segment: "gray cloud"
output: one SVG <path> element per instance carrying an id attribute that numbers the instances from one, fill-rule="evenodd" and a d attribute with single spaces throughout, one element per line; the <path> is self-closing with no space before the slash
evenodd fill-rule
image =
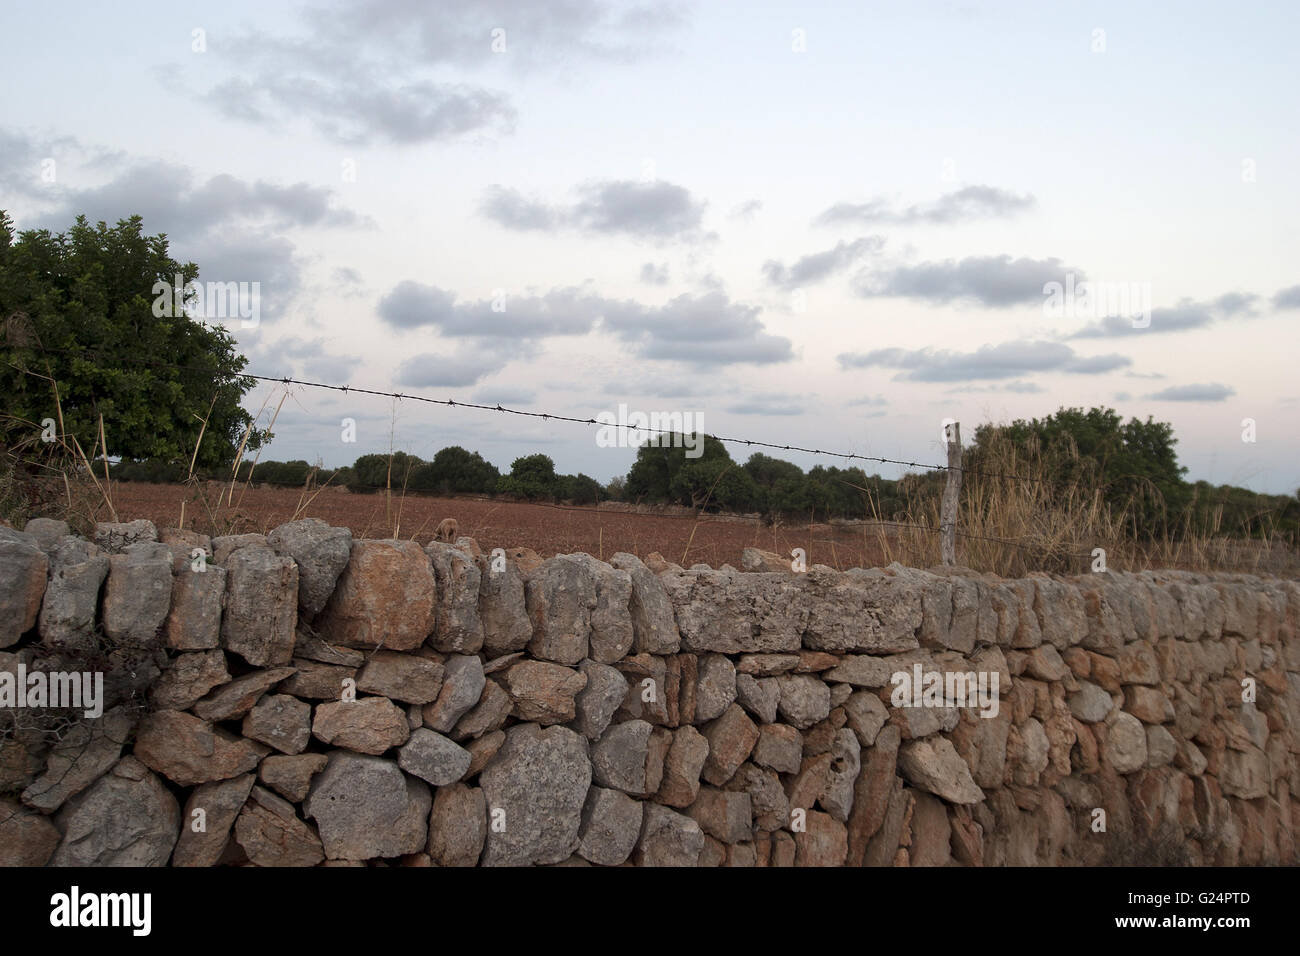
<path id="1" fill-rule="evenodd" d="M 248 182 L 223 173 L 198 183 L 191 168 L 162 161 L 145 161 L 131 165 L 101 186 L 63 190 L 57 208 L 40 217 L 43 224 L 52 229 L 64 229 L 76 214 L 85 214 L 90 221 L 113 223 L 136 213 L 142 216 L 147 232 L 163 231 L 174 239 L 184 239 L 239 225 L 255 226 L 272 231 L 292 228 L 355 227 L 370 225 L 369 220 L 351 211 L 333 205 L 331 190 L 302 183 L 282 186 L 262 181 Z"/>
<path id="2" fill-rule="evenodd" d="M 761 200 L 753 199 L 736 205 L 729 214 L 730 218 L 748 220 L 762 210 L 764 204 Z"/>
<path id="3" fill-rule="evenodd" d="M 840 241 L 832 249 L 804 256 L 788 267 L 775 260 L 768 260 L 762 267 L 763 273 L 769 283 L 785 289 L 790 289 L 817 282 L 835 273 L 846 269 L 866 255 L 879 252 L 886 242 L 881 236 L 867 236 L 849 242 Z"/>
<path id="4" fill-rule="evenodd" d="M 407 280 L 400 283 L 379 302 L 377 310 L 381 319 L 393 327 L 401 329 L 434 327 L 447 336 L 487 338 L 493 337 L 535 339 L 558 335 L 579 335 L 590 331 L 611 302 L 573 288 L 556 289 L 539 296 L 506 297 L 499 303 L 505 307 L 502 311 L 495 311 L 493 299 L 458 302 L 454 293 L 435 287 Z"/>
<path id="5" fill-rule="evenodd" d="M 1031 382 L 1021 381 L 1013 381 L 1002 385 L 976 386 L 959 386 L 945 390 L 945 394 L 972 393 L 997 393 L 1038 394 L 1045 393 L 1047 390 L 1041 386 Z"/>
<path id="6" fill-rule="evenodd" d="M 1032 195 L 1020 195 L 991 186 L 973 185 L 942 196 L 935 202 L 898 208 L 882 196 L 862 203 L 841 202 L 830 207 L 813 219 L 816 225 L 852 224 L 857 225 L 903 225 L 926 224 L 944 225 L 977 220 L 1009 217 L 1033 208 L 1036 202 Z"/>
<path id="7" fill-rule="evenodd" d="M 769 364 L 789 361 L 794 357 L 790 339 L 768 333 L 757 317 L 759 309 L 731 301 L 724 293 L 714 291 L 699 296 L 681 295 L 658 307 L 648 307 L 628 301 L 607 307 L 601 325 L 633 346 L 637 354 L 649 359 L 669 359 L 703 367 L 743 363 Z"/>
<path id="8" fill-rule="evenodd" d="M 451 350 L 418 354 L 404 362 L 398 367 L 395 378 L 397 385 L 415 387 L 462 387 L 474 385 L 487 376 L 500 371 L 512 360 L 533 356 L 536 352 L 535 346 L 521 342 L 510 344 L 495 342 L 491 348 L 466 344 Z"/>
<path id="9" fill-rule="evenodd" d="M 1039 260 L 1025 258 L 1013 259 L 1007 255 L 927 262 L 912 266 L 901 266 L 875 271 L 864 269 L 855 279 L 855 292 L 862 297 L 900 297 L 940 304 L 956 301 L 969 301 L 989 307 L 1000 307 L 1043 302 L 1043 286 L 1049 282 L 1064 282 L 1067 273 L 1082 274 L 1079 270 L 1065 267 L 1057 257 Z"/>
<path id="10" fill-rule="evenodd" d="M 1256 316 L 1254 305 L 1261 298 L 1254 294 L 1230 292 L 1211 300 L 1200 302 L 1184 298 L 1176 306 L 1151 309 L 1149 325 L 1134 327 L 1132 316 L 1108 316 L 1064 337 L 1070 339 L 1112 338 L 1138 334 L 1159 334 L 1187 331 L 1207 327 L 1219 320 L 1236 317 L 1250 318 Z"/>
<path id="11" fill-rule="evenodd" d="M 1272 297 L 1271 303 L 1274 309 L 1291 309 L 1300 308 L 1300 285 L 1296 285 L 1279 291 Z"/>
<path id="12" fill-rule="evenodd" d="M 974 352 L 964 353 L 946 350 L 885 348 L 867 353 L 844 353 L 837 357 L 842 369 L 851 369 L 877 366 L 901 370 L 894 379 L 927 382 L 945 382 L 1008 379 L 1035 372 L 1067 372 L 1081 374 L 1099 374 L 1127 366 L 1132 360 L 1116 355 L 1083 358 L 1076 355 L 1070 347 L 1056 342 L 1016 342 L 981 347 Z"/>
<path id="13" fill-rule="evenodd" d="M 658 4 L 629 7 L 595 0 L 459 0 L 435 4 L 402 0 L 369 0 L 360 3 L 307 9 L 296 35 L 245 34 L 224 38 L 220 49 L 241 68 L 239 74 L 214 85 L 203 98 L 228 117 L 271 125 L 303 118 L 325 137 L 345 143 L 383 142 L 401 144 L 442 141 L 478 132 L 511 132 L 516 110 L 504 94 L 467 82 L 446 82 L 441 76 L 450 70 L 507 68 L 564 72 L 582 62 L 627 63 L 662 50 L 666 38 L 685 20 L 677 6 Z"/>
<path id="14" fill-rule="evenodd" d="M 475 393 L 472 400 L 477 403 L 510 406 L 526 405 L 531 404 L 536 400 L 536 391 L 507 387 L 489 386 Z"/>
<path id="15" fill-rule="evenodd" d="M 1193 384 L 1191 385 L 1171 387 L 1145 396 L 1148 400 L 1187 402 L 1220 402 L 1235 394 L 1235 389 L 1221 384 Z"/>
<path id="16" fill-rule="evenodd" d="M 698 237 L 706 203 L 695 199 L 685 187 L 660 180 L 649 182 L 620 180 L 586 184 L 578 189 L 579 199 L 571 205 L 550 204 L 526 197 L 516 190 L 498 185 L 489 187 L 480 205 L 480 211 L 485 217 L 511 230 L 552 232 L 564 228 L 571 228 L 589 235 L 622 235 L 661 241 L 673 238 Z"/>
<path id="17" fill-rule="evenodd" d="M 798 395 L 774 395 L 748 398 L 726 407 L 727 412 L 739 415 L 792 416 L 804 414 L 805 409 L 803 403 L 807 397 Z"/>
<path id="18" fill-rule="evenodd" d="M 338 74 L 315 78 L 303 75 L 286 76 L 269 69 L 251 81 L 239 77 L 226 80 L 209 91 L 203 98 L 227 117 L 281 127 L 297 117 L 311 122 L 321 135 L 347 145 L 365 145 L 375 141 L 404 145 L 451 139 L 474 131 L 512 132 L 516 114 L 505 95 L 465 85 L 422 81 L 395 83 L 378 81 L 360 70 L 347 79 Z"/>
<path id="19" fill-rule="evenodd" d="M 669 281 L 669 271 L 667 263 L 657 265 L 651 262 L 647 262 L 642 265 L 640 272 L 640 281 L 647 284 L 658 285 L 666 285 Z"/>
<path id="20" fill-rule="evenodd" d="M 444 335 L 486 342 L 532 343 L 551 336 L 582 335 L 599 327 L 617 336 L 643 358 L 679 360 L 697 366 L 784 362 L 794 357 L 789 338 L 768 334 L 757 316 L 760 309 L 732 302 L 723 292 L 711 292 L 700 296 L 680 295 L 662 306 L 648 306 L 634 301 L 604 298 L 573 287 L 553 290 L 542 295 L 506 297 L 504 311 L 494 311 L 492 299 L 457 303 L 454 293 L 408 280 L 399 284 L 379 302 L 377 310 L 382 321 L 397 329 L 435 328 Z"/>

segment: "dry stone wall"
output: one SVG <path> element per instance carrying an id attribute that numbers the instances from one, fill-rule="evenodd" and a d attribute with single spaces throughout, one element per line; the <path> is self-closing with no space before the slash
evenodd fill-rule
<path id="1" fill-rule="evenodd" d="M 747 571 L 676 566 L 659 557 L 562 555 L 543 560 L 527 549 L 482 553 L 471 538 L 452 544 L 360 539 L 315 520 L 215 540 L 142 522 L 100 525 L 93 542 L 72 537 L 61 523 L 38 518 L 22 532 L 0 527 L 0 863 L 7 865 L 666 865 L 703 866 L 1201 864 L 1294 864 L 1300 809 L 1300 585 L 1244 575 L 1167 572 L 1002 580 L 959 570 Z M 87 673 L 93 664 L 103 680 L 97 711 L 51 731 L 26 693 L 36 672 Z"/>

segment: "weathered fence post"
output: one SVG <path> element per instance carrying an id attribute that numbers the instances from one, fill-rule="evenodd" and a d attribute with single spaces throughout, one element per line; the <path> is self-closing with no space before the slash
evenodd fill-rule
<path id="1" fill-rule="evenodd" d="M 945 426 L 945 434 L 947 438 L 947 479 L 942 499 L 940 524 L 941 538 L 941 560 L 943 565 L 950 566 L 955 565 L 955 527 L 957 521 L 962 474 L 961 464 L 962 454 L 959 422 L 953 422 Z"/>

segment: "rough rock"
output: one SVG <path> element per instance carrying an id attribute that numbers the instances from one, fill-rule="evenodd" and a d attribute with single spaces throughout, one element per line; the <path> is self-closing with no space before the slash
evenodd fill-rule
<path id="1" fill-rule="evenodd" d="M 194 713 L 206 721 L 222 721 L 244 717 L 268 690 L 295 673 L 294 667 L 277 667 L 268 669 L 253 671 L 220 686 L 194 705 Z"/>
<path id="2" fill-rule="evenodd" d="M 298 610 L 304 620 L 312 621 L 324 608 L 350 558 L 352 537 L 350 529 L 343 527 L 333 527 L 318 519 L 310 518 L 282 524 L 267 535 L 267 545 L 278 554 L 291 558 L 298 566 Z"/>
<path id="3" fill-rule="evenodd" d="M 134 726 L 134 721 L 124 707 L 117 707 L 94 719 L 83 719 L 70 728 L 62 739 L 53 746 L 46 760 L 44 772 L 22 792 L 22 802 L 28 806 L 46 813 L 53 813 L 70 797 L 86 788 L 116 764 Z"/>
<path id="4" fill-rule="evenodd" d="M 651 866 L 692 867 L 696 866 L 704 846 L 704 834 L 699 825 L 694 819 L 655 803 L 645 803 L 642 828 L 635 851 L 635 861 L 638 866 Z"/>
<path id="5" fill-rule="evenodd" d="M 435 628 L 436 583 L 429 556 L 412 541 L 353 539 L 349 560 L 326 605 L 314 622 L 321 638 L 328 642 L 353 647 L 382 647 L 396 651 L 410 651 L 420 646 Z"/>
<path id="6" fill-rule="evenodd" d="M 203 784 L 192 791 L 185 805 L 181 820 L 180 834 L 171 861 L 174 867 L 209 867 L 218 865 L 229 839 L 231 829 L 254 784 L 254 775 L 250 773 L 220 781 Z"/>
<path id="7" fill-rule="evenodd" d="M 265 758 L 259 766 L 258 779 L 263 783 L 291 801 L 297 803 L 302 801 L 308 794 L 312 778 L 326 767 L 327 759 L 323 754 L 304 753 L 299 755 L 272 755 Z"/>
<path id="8" fill-rule="evenodd" d="M 221 620 L 226 598 L 227 573 L 225 568 L 212 564 L 202 564 L 203 571 L 196 571 L 188 563 L 172 578 L 170 606 L 164 625 L 164 638 L 167 648 L 180 651 L 213 649 L 220 646 Z"/>
<path id="9" fill-rule="evenodd" d="M 222 617 L 222 646 L 244 658 L 248 663 L 258 667 L 287 665 L 293 657 L 297 611 L 298 570 L 292 559 L 278 555 L 268 547 L 252 545 L 233 552 L 226 562 L 226 602 Z"/>
<path id="10" fill-rule="evenodd" d="M 11 646 L 36 625 L 45 591 L 49 561 L 45 552 L 37 545 L 35 536 L 26 541 L 16 535 L 0 537 L 0 649 Z"/>
<path id="11" fill-rule="evenodd" d="M 643 804 L 622 792 L 593 785 L 589 790 L 582 814 L 577 852 L 586 860 L 602 866 L 617 866 L 625 862 L 631 854 L 639 838 L 643 820 Z"/>
<path id="12" fill-rule="evenodd" d="M 263 745 L 236 737 L 204 720 L 187 713 L 163 709 L 146 716 L 137 732 L 133 753 L 144 765 L 182 786 L 190 786 L 236 776 L 254 769 L 269 750 Z"/>
<path id="13" fill-rule="evenodd" d="M 425 848 L 432 800 L 428 785 L 402 773 L 395 761 L 339 750 L 329 754 L 326 768 L 316 775 L 304 804 L 305 815 L 316 821 L 327 859 L 365 861 L 376 857 L 389 858 L 419 852 Z"/>
<path id="14" fill-rule="evenodd" d="M 665 655 L 678 653 L 681 641 L 672 605 L 658 576 L 634 555 L 622 552 L 614 554 L 609 563 L 614 567 L 628 573 L 632 582 L 628 605 L 634 634 L 633 649 L 636 653 Z"/>
<path id="15" fill-rule="evenodd" d="M 491 819 L 503 819 L 503 828 L 489 827 L 482 861 L 483 865 L 518 865 L 557 863 L 571 856 L 578 846 L 582 811 L 591 781 L 592 770 L 585 739 L 574 732 L 558 725 L 543 729 L 532 722 L 511 726 L 505 743 L 479 777 Z"/>
<path id="16" fill-rule="evenodd" d="M 701 774 L 704 780 L 716 786 L 722 786 L 730 779 L 752 751 L 759 738 L 759 730 L 738 704 L 732 704 L 723 715 L 706 725 L 704 735 L 709 745 L 709 753 Z"/>
<path id="17" fill-rule="evenodd" d="M 951 742 L 946 737 L 932 736 L 903 743 L 899 753 L 899 769 L 908 782 L 919 789 L 933 793 L 951 803 L 962 804 L 978 803 L 985 796 L 971 777 L 969 767 L 956 752 Z"/>
<path id="18" fill-rule="evenodd" d="M 133 756 L 122 757 L 115 767 L 86 790 L 72 797 L 57 814 L 56 824 L 64 837 L 49 862 L 54 866 L 162 866 L 166 864 L 178 839 L 180 823 L 179 807 L 175 798 L 148 768 Z"/>
<path id="19" fill-rule="evenodd" d="M 59 831 L 45 815 L 29 810 L 7 797 L 0 797 L 0 867 L 44 867 L 59 844 L 62 837 Z"/>
<path id="20" fill-rule="evenodd" d="M 141 519 L 128 522 L 101 522 L 96 525 L 94 540 L 96 546 L 111 554 L 124 553 L 129 546 L 139 543 L 158 542 L 158 535 L 156 527 L 152 522 Z"/>
<path id="21" fill-rule="evenodd" d="M 708 740 L 692 726 L 682 726 L 673 731 L 672 740 L 664 760 L 662 780 L 655 800 L 666 805 L 676 807 L 687 807 L 696 799 L 700 786 L 700 777 L 709 752 Z"/>
<path id="22" fill-rule="evenodd" d="M 244 718 L 241 730 L 244 737 L 269 745 L 284 754 L 295 755 L 306 749 L 311 737 L 311 705 L 292 696 L 281 694 L 273 694 L 261 698 Z"/>
<path id="23" fill-rule="evenodd" d="M 424 707 L 423 714 L 424 724 L 434 730 L 444 733 L 450 732 L 462 716 L 479 701 L 486 683 L 482 662 L 476 655 L 453 655 L 446 660 L 441 691 L 435 702 Z"/>
<path id="24" fill-rule="evenodd" d="M 425 552 L 429 557 L 437 585 L 437 601 L 435 607 L 435 625 L 431 639 L 433 646 L 443 653 L 475 654 L 483 647 L 484 633 L 478 612 L 480 596 L 480 569 L 471 556 L 453 545 L 435 541 L 426 545 Z"/>
<path id="25" fill-rule="evenodd" d="M 384 697 L 368 697 L 349 701 L 341 701 L 319 704 L 316 708 L 312 726 L 312 735 L 325 743 L 367 754 L 378 755 L 393 747 L 403 745 L 411 734 L 405 713 Z"/>
<path id="26" fill-rule="evenodd" d="M 830 689 L 824 682 L 810 675 L 784 675 L 777 678 L 780 694 L 778 709 L 787 722 L 800 729 L 807 729 L 827 717 L 830 711 Z"/>
<path id="27" fill-rule="evenodd" d="M 581 561 L 566 560 L 564 556 L 557 556 L 545 561 L 526 576 L 526 602 L 534 636 L 527 648 L 535 658 L 572 666 L 576 665 L 588 656 L 592 614 L 597 605 L 597 580 L 590 567 Z"/>
<path id="28" fill-rule="evenodd" d="M 486 804 L 482 790 L 458 783 L 439 788 L 434 798 L 429 827 L 428 852 L 434 865 L 445 867 L 471 867 L 477 865 L 485 843 L 488 822 Z"/>
<path id="29" fill-rule="evenodd" d="M 235 839 L 255 865 L 269 867 L 308 867 L 317 865 L 325 859 L 321 840 L 311 827 L 298 818 L 292 805 L 263 788 L 255 786 L 249 799 L 236 821 L 234 827 Z"/>
<path id="30" fill-rule="evenodd" d="M 576 716 L 575 696 L 587 685 L 587 676 L 577 670 L 548 662 L 524 660 L 510 667 L 505 673 L 505 685 L 514 703 L 514 714 L 524 721 L 533 721 L 544 725 L 571 722 Z"/>
<path id="31" fill-rule="evenodd" d="M 585 659 L 579 667 L 579 672 L 587 678 L 586 685 L 575 695 L 573 729 L 584 735 L 588 740 L 595 741 L 603 734 L 613 716 L 628 693 L 628 681 L 617 668 Z"/>
<path id="32" fill-rule="evenodd" d="M 357 692 L 379 695 L 404 702 L 423 705 L 437 700 L 443 683 L 444 669 L 441 663 L 414 655 L 385 650 L 377 650 L 370 655 L 356 677 Z"/>
<path id="33" fill-rule="evenodd" d="M 402 769 L 438 787 L 444 786 L 460 780 L 469 768 L 471 757 L 469 752 L 444 736 L 426 728 L 421 728 L 412 732 L 409 739 L 398 751 L 398 762 Z"/>

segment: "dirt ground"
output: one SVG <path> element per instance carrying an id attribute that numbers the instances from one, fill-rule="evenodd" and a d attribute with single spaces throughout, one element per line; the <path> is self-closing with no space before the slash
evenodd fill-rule
<path id="1" fill-rule="evenodd" d="M 468 498 L 441 498 L 410 494 L 387 501 L 382 494 L 354 494 L 343 489 L 325 488 L 311 498 L 298 489 L 265 486 L 235 487 L 233 505 L 216 506 L 219 491 L 214 484 L 201 491 L 189 486 L 125 482 L 112 485 L 112 498 L 120 520 L 149 519 L 160 528 L 180 526 L 181 504 L 185 504 L 185 527 L 211 534 L 265 532 L 293 518 L 314 517 L 336 526 L 347 526 L 357 537 L 398 537 L 428 543 L 442 518 L 455 518 L 461 534 L 474 537 L 483 549 L 529 547 L 545 557 L 563 553 L 586 552 L 604 559 L 622 550 L 643 557 L 654 551 L 686 567 L 694 563 L 740 566 L 742 549 L 753 545 L 788 556 L 792 548 L 803 547 L 808 565 L 823 564 L 842 569 L 879 566 L 885 563 L 875 529 L 835 527 L 824 524 L 767 527 L 760 521 L 725 516 L 686 516 Z"/>

